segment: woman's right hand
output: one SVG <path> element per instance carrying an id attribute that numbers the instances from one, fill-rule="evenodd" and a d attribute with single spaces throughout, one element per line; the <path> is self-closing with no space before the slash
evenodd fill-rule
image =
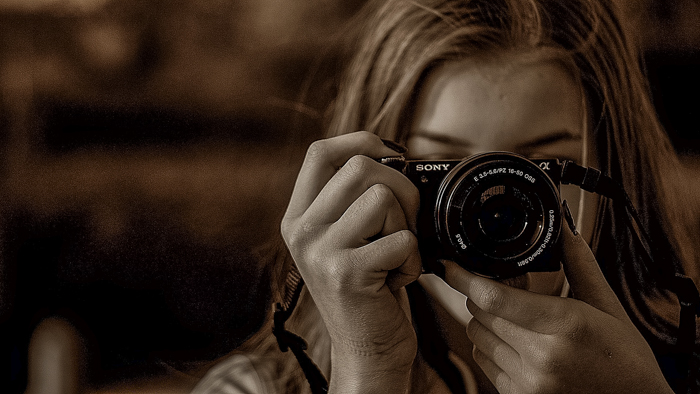
<path id="1" fill-rule="evenodd" d="M 470 273 L 453 261 L 444 261 L 446 282 L 468 297 L 467 307 L 473 316 L 467 327 L 467 333 L 473 345 L 473 358 L 500 393 L 567 393 L 572 394 L 605 393 L 612 394 L 627 393 L 672 394 L 653 353 L 645 339 L 632 322 L 601 270 L 593 253 L 581 235 L 575 229 L 570 214 L 565 214 L 570 225 L 562 225 L 560 244 L 562 252 L 562 263 L 574 296 L 569 298 L 539 294 L 516 288 Z"/>
<path id="2" fill-rule="evenodd" d="M 358 132 L 315 142 L 311 145 L 297 179 L 292 197 L 282 223 L 282 235 L 322 316 L 332 341 L 332 361 L 331 390 L 347 392 L 406 392 L 410 368 L 416 355 L 417 344 L 410 318 L 404 286 L 417 279 L 422 270 L 415 233 L 419 197 L 416 187 L 399 172 L 377 162 L 378 158 L 399 155 L 375 135 L 367 132 Z"/>

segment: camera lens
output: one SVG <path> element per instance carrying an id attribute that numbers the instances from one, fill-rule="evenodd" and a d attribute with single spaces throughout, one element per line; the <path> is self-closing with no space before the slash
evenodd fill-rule
<path id="1" fill-rule="evenodd" d="M 517 238 L 523 233 L 528 222 L 528 214 L 526 206 L 529 202 L 526 197 L 515 188 L 500 185 L 489 188 L 486 192 L 482 193 L 480 210 L 477 214 L 479 227 L 484 235 L 496 242 L 502 243 L 512 241 Z"/>
<path id="2" fill-rule="evenodd" d="M 552 263 L 540 264 L 539 261 L 552 260 L 552 249 L 558 238 L 561 222 L 558 188 L 544 171 L 534 163 L 521 156 L 505 152 L 498 152 L 475 156 L 459 163 L 445 176 L 438 190 L 434 214 L 440 244 L 447 249 L 446 254 L 470 271 L 486 276 L 500 278 L 511 277 L 543 267 L 552 267 Z"/>
<path id="3" fill-rule="evenodd" d="M 526 181 L 518 177 L 511 177 L 506 174 L 498 174 L 487 181 L 483 180 L 473 185 L 468 191 L 463 188 L 467 182 L 459 182 L 451 195 L 451 203 L 447 211 L 449 231 L 455 234 L 462 234 L 461 238 L 470 244 L 470 252 L 476 252 L 488 258 L 501 261 L 518 257 L 527 252 L 542 234 L 544 218 L 541 198 L 533 188 L 528 186 Z"/>

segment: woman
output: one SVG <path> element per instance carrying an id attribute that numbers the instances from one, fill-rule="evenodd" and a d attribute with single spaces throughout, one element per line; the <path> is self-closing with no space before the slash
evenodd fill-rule
<path id="1" fill-rule="evenodd" d="M 327 139 L 314 143 L 309 149 L 282 225 L 282 234 L 320 314 L 330 342 L 330 388 L 332 392 L 393 392 L 474 389 L 468 380 L 488 379 L 500 393 L 608 392 L 613 393 L 669 393 L 687 384 L 682 353 L 677 347 L 680 308 L 673 292 L 664 286 L 655 272 L 681 272 L 698 280 L 698 269 L 681 201 L 669 174 L 679 163 L 655 115 L 633 45 L 615 7 L 606 0 L 480 0 L 391 0 L 371 2 L 363 15 L 354 56 L 338 93 Z M 530 157 L 554 157 L 592 166 L 622 183 L 641 214 L 643 224 L 668 258 L 649 267 L 618 206 L 572 187 L 561 187 L 567 221 L 561 235 L 563 272 L 529 274 L 511 286 L 474 275 L 450 261 L 431 262 L 444 265 L 443 280 L 467 297 L 467 302 L 434 277 L 424 275 L 415 233 L 419 198 L 416 187 L 402 174 L 376 162 L 379 158 L 404 154 L 411 158 L 460 158 L 487 151 L 512 151 Z M 410 298 L 405 287 L 418 279 L 427 292 L 425 297 L 412 284 Z M 467 325 L 456 332 L 455 320 Z M 490 387 L 480 382 L 479 389 L 487 392 Z M 438 317 L 425 313 L 425 307 L 436 312 Z M 472 342 L 473 352 L 463 351 Z"/>

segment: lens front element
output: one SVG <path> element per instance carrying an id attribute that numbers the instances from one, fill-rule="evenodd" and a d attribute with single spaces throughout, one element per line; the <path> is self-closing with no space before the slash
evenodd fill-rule
<path id="1" fill-rule="evenodd" d="M 521 236 L 528 223 L 529 215 L 531 204 L 528 198 L 516 188 L 499 185 L 490 188 L 480 196 L 480 206 L 477 207 L 476 212 L 479 227 L 485 237 L 496 242 L 505 243 L 513 240 Z"/>

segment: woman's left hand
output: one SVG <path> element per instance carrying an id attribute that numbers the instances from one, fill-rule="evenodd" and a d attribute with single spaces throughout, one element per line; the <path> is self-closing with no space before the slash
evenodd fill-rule
<path id="1" fill-rule="evenodd" d="M 673 393 L 664 378 L 649 346 L 630 320 L 613 291 L 607 283 L 590 249 L 579 234 L 575 234 L 565 225 L 562 229 L 563 264 L 576 299 L 543 295 L 516 288 L 469 273 L 453 262 L 445 261 L 445 281 L 468 297 L 467 306 L 474 317 L 467 326 L 467 332 L 474 345 L 473 354 L 475 360 L 501 394 L 522 393 Z"/>

